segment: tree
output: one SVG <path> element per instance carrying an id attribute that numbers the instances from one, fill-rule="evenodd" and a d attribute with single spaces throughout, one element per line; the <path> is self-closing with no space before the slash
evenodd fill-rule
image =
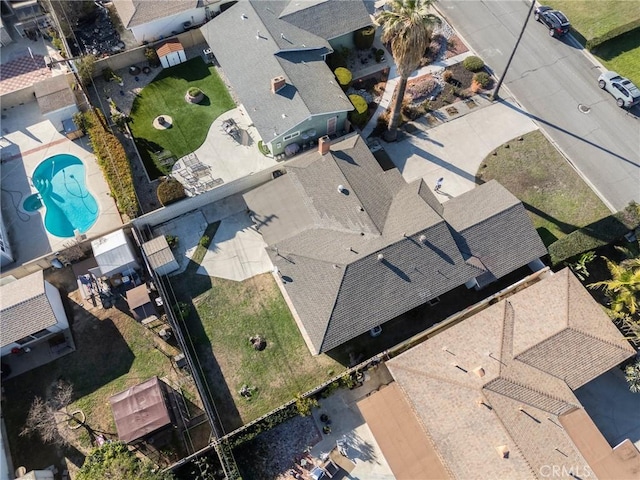
<path id="1" fill-rule="evenodd" d="M 51 443 L 59 445 L 65 445 L 69 444 L 69 440 L 68 436 L 62 433 L 59 426 L 66 424 L 71 428 L 86 427 L 83 415 L 74 415 L 74 412 L 69 413 L 68 407 L 71 402 L 73 394 L 73 389 L 71 384 L 59 380 L 52 388 L 52 392 L 46 401 L 40 397 L 35 398 L 31 406 L 23 429 L 20 433 L 21 437 L 34 434 L 38 434 L 44 443 Z"/>
<path id="2" fill-rule="evenodd" d="M 400 79 L 396 90 L 395 101 L 385 138 L 388 141 L 395 141 L 397 137 L 397 129 L 400 123 L 401 108 L 404 97 L 408 79 L 412 72 L 416 70 L 430 42 L 431 31 L 433 26 L 440 23 L 440 19 L 426 11 L 435 0 L 394 0 L 387 3 L 388 10 L 381 11 L 375 22 L 383 28 L 382 41 L 390 43 L 392 53 Z"/>
<path id="3" fill-rule="evenodd" d="M 76 480 L 132 479 L 141 480 L 173 480 L 174 476 L 170 473 L 166 473 L 153 468 L 153 465 L 148 462 L 143 462 L 132 452 L 128 449 L 127 445 L 121 442 L 109 442 L 95 449 L 87 456 L 83 465 L 78 472 L 76 476 Z"/>
<path id="4" fill-rule="evenodd" d="M 634 363 L 630 364 L 625 367 L 625 377 L 629 386 L 629 390 L 634 393 L 640 393 L 640 357 Z"/>
<path id="5" fill-rule="evenodd" d="M 618 264 L 613 262 L 607 258 L 603 257 L 612 276 L 611 280 L 606 280 L 590 284 L 588 287 L 592 289 L 602 287 L 604 291 L 611 303 L 611 309 L 615 312 L 627 312 L 633 316 L 638 309 L 638 298 L 640 294 L 640 258 L 635 258 L 627 259 Z"/>
<path id="6" fill-rule="evenodd" d="M 95 55 L 86 55 L 81 58 L 77 60 L 76 65 L 79 77 L 84 87 L 88 87 L 91 83 L 94 71 L 94 67 L 96 59 Z"/>

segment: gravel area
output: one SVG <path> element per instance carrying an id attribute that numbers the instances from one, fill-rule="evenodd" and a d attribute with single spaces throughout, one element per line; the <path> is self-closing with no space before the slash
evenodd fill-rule
<path id="1" fill-rule="evenodd" d="M 287 473 L 291 468 L 296 468 L 296 463 L 305 453 L 305 449 L 318 443 L 321 439 L 321 434 L 318 430 L 312 417 L 297 416 L 270 430 L 263 433 L 254 439 L 238 447 L 234 452 L 238 466 L 240 466 L 242 477 L 246 479 L 275 479 L 288 478 Z M 302 470 L 297 466 L 298 471 Z"/>

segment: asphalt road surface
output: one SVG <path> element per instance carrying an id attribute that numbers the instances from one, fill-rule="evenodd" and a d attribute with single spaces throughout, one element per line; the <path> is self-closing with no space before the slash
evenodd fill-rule
<path id="1" fill-rule="evenodd" d="M 598 88 L 597 79 L 602 70 L 570 36 L 558 40 L 550 37 L 546 27 L 535 21 L 532 14 L 503 85 L 507 87 L 518 102 L 569 159 L 611 208 L 618 210 L 624 208 L 632 199 L 640 203 L 640 105 L 629 111 L 617 107 L 615 99 L 606 92 Z M 437 7 L 447 20 L 498 77 L 502 74 L 527 14 L 530 3 L 523 0 L 503 1 L 483 1 L 479 0 L 459 1 L 439 0 Z"/>

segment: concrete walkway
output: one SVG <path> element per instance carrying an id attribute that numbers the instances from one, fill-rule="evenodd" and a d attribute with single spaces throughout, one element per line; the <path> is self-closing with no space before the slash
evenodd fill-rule
<path id="1" fill-rule="evenodd" d="M 441 202 L 475 188 L 475 176 L 480 165 L 487 155 L 505 143 L 537 129 L 533 121 L 520 111 L 511 107 L 513 101 L 508 99 L 478 108 L 465 115 L 432 128 L 419 122 L 415 123 L 417 130 L 414 134 L 405 136 L 399 142 L 387 143 L 382 140 L 378 140 L 408 183 L 422 177 L 429 186 L 433 186 L 438 178 L 444 178 L 443 188 L 438 193 Z"/>

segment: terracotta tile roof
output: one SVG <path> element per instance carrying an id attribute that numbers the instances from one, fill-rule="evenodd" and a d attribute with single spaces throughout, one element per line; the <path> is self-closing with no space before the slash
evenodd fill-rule
<path id="1" fill-rule="evenodd" d="M 174 38 L 167 41 L 160 46 L 156 51 L 159 57 L 163 57 L 171 53 L 184 50 L 183 46 L 179 40 Z"/>
<path id="2" fill-rule="evenodd" d="M 572 390 L 607 371 L 636 353 L 617 330 L 610 320 L 567 268 L 482 311 L 387 362 L 388 368 L 410 402 L 418 418 L 427 430 L 445 464 L 457 478 L 544 478 L 543 466 L 551 464 L 570 467 L 587 464 L 580 450 L 560 424 L 559 418 L 582 407 Z M 507 460 L 495 453 L 497 446 L 505 446 L 510 452 Z"/>

